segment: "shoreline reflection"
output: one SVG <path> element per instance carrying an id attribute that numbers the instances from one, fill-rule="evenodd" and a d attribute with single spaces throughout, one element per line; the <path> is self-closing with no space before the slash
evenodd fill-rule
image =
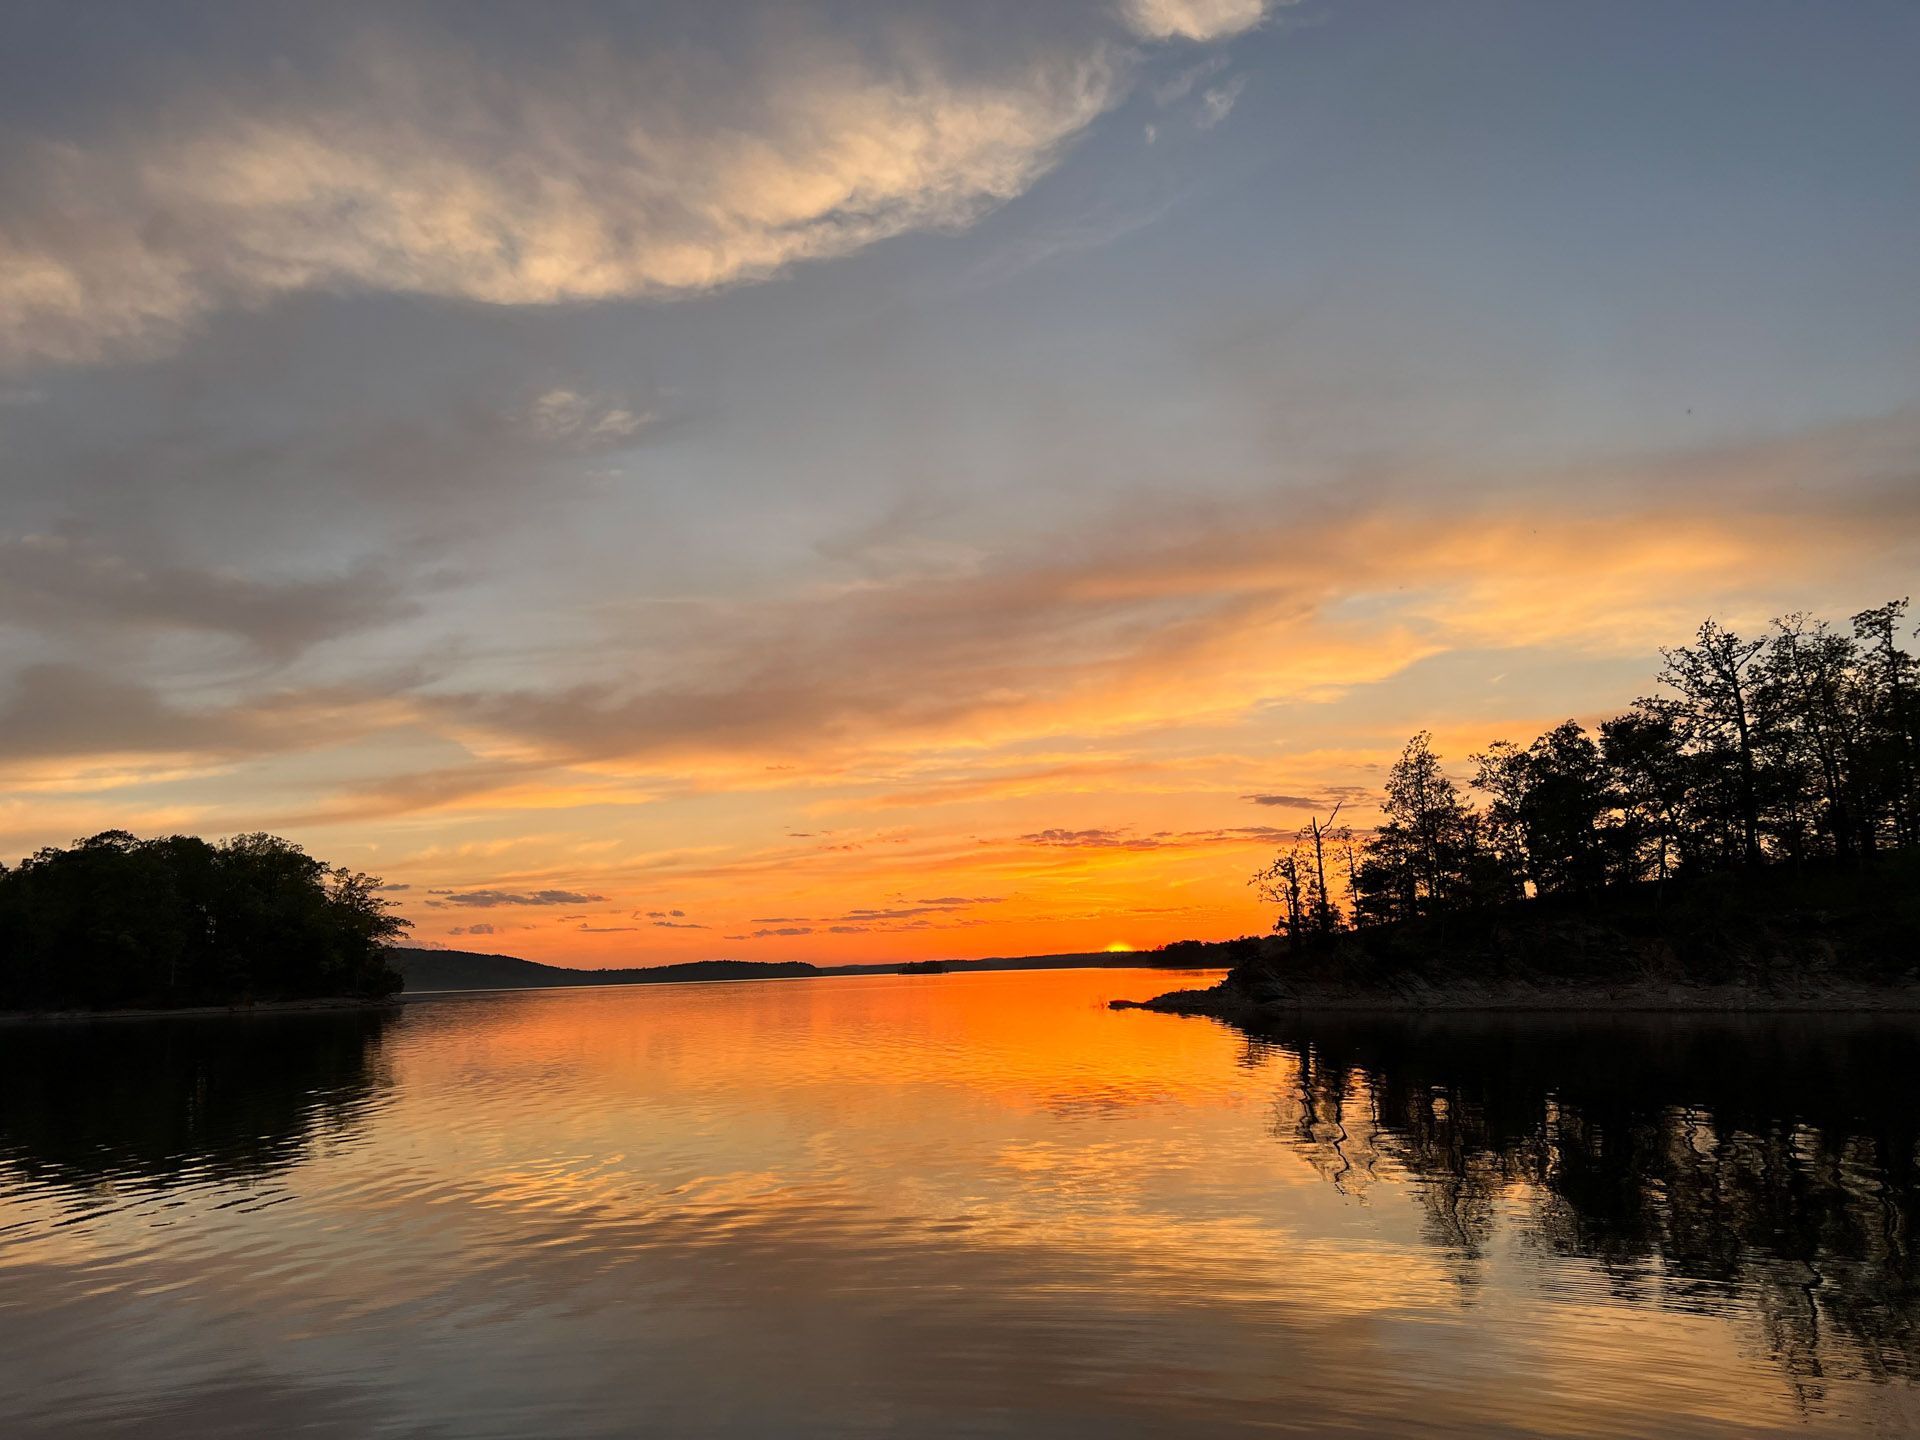
<path id="1" fill-rule="evenodd" d="M 1809 1403 L 1831 1378 L 1911 1381 L 1920 1371 L 1920 1270 L 1913 1247 L 1920 1210 L 1920 1114 L 1912 1084 L 1920 1068 L 1920 1026 L 1899 1020 L 1835 1017 L 1449 1017 L 1429 1020 L 1306 1015 L 1247 1033 L 1250 1063 L 1283 1057 L 1292 1074 L 1275 1099 L 1273 1133 L 1345 1194 L 1363 1196 L 1383 1180 L 1403 1183 L 1423 1210 L 1423 1239 L 1453 1259 L 1471 1285 L 1506 1225 L 1547 1256 L 1597 1265 L 1618 1299 L 1696 1313 L 1743 1312 L 1757 1322 L 1767 1355 Z"/>
<path id="2" fill-rule="evenodd" d="M 219 1182 L 262 1178 L 299 1164 L 317 1135 L 343 1135 L 362 1122 L 391 1081 L 383 1060 L 384 1038 L 397 1017 L 381 1010 L 348 1013 L 251 1017 L 166 1018 L 150 1021 L 15 1027 L 0 1042 L 0 1166 L 30 1182 L 88 1194 L 104 1184 L 167 1187 L 184 1181 Z"/>

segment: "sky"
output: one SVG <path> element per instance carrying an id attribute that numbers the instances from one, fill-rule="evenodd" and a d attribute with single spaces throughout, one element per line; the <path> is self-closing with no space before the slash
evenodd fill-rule
<path id="1" fill-rule="evenodd" d="M 1314 812 L 1370 824 L 1386 765 L 1420 727 L 1459 773 L 1486 743 L 1624 709 L 1705 615 L 1753 629 L 1790 610 L 1843 618 L 1912 589 L 1920 532 L 1920 6 L 1896 2 L 1296 0 L 330 6 L 10 3 L 0 17 L 0 857 L 112 828 L 214 836 L 266 829 L 384 880 L 417 941 L 592 966 L 711 958 L 840 961 L 1132 948 L 1267 928 L 1246 876 Z"/>

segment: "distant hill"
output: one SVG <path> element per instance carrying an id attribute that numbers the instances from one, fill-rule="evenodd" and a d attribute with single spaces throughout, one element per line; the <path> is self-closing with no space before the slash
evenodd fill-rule
<path id="1" fill-rule="evenodd" d="M 565 987 L 569 986 L 824 977 L 839 975 L 899 974 L 1110 967 L 1143 968 L 1188 968 L 1229 963 L 1207 958 L 1169 956 L 1166 952 L 1087 952 L 1067 954 L 821 967 L 802 962 L 713 960 L 634 968 L 576 969 L 549 965 L 500 954 L 393 946 L 389 952 L 390 963 L 404 977 L 406 992 L 416 994 L 457 990 Z"/>
<path id="2" fill-rule="evenodd" d="M 711 960 L 650 967 L 587 970 L 558 967 L 499 954 L 393 946 L 389 962 L 403 975 L 407 993 L 476 989 L 547 988 L 601 984 L 628 984 L 802 977 L 821 973 L 816 966 L 800 962 L 762 962 L 731 960 Z"/>

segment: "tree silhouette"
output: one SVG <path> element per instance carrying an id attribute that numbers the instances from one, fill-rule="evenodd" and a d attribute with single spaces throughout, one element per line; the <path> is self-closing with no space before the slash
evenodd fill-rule
<path id="1" fill-rule="evenodd" d="M 187 835 L 141 840 L 124 831 L 108 831 L 60 848 L 44 848 L 12 870 L 0 869 L 0 1009 L 159 1007 L 335 996 L 377 998 L 399 990 L 400 978 L 387 963 L 385 947 L 408 923 L 392 915 L 375 878 L 321 863 L 287 840 L 264 834 L 241 835 L 215 845 Z"/>
<path id="2" fill-rule="evenodd" d="M 1500 739 L 1473 756 L 1472 787 L 1487 797 L 1484 810 L 1469 804 L 1423 730 L 1410 739 L 1388 774 L 1381 805 L 1382 821 L 1353 853 L 1347 833 L 1312 819 L 1287 852 L 1255 877 L 1294 942 L 1328 940 L 1349 916 L 1356 927 L 1403 923 L 1506 904 L 1523 896 L 1592 898 L 1614 888 L 1783 863 L 1857 864 L 1920 841 L 1920 667 L 1901 646 L 1908 602 L 1900 599 L 1854 616 L 1851 636 L 1800 613 L 1783 617 L 1758 639 L 1745 639 L 1710 619 L 1699 627 L 1694 645 L 1665 650 L 1661 680 L 1671 693 L 1642 700 L 1592 733 L 1570 719 L 1524 746 Z M 1328 883 L 1325 851 L 1330 842 L 1347 852 L 1345 914 Z"/>
<path id="3" fill-rule="evenodd" d="M 1756 708 L 1761 692 L 1753 666 L 1767 648 L 1766 639 L 1747 641 L 1710 619 L 1700 625 L 1695 646 L 1662 650 L 1666 663 L 1659 678 L 1677 692 L 1697 744 L 1730 747 L 1737 767 L 1736 794 L 1744 864 L 1755 867 L 1764 859 L 1760 844 L 1758 785 L 1755 760 L 1756 734 L 1768 718 Z"/>

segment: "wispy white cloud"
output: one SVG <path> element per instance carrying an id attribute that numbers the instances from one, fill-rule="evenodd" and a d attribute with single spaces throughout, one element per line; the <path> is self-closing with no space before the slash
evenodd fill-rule
<path id="1" fill-rule="evenodd" d="M 1228 54 L 1217 53 L 1195 64 L 1183 68 L 1152 87 L 1151 96 L 1157 107 L 1164 108 L 1188 96 L 1198 84 L 1218 74 L 1232 63 Z"/>
<path id="2" fill-rule="evenodd" d="M 1246 76 L 1242 74 L 1230 77 L 1220 85 L 1208 88 L 1202 95 L 1200 108 L 1195 122 L 1201 130 L 1210 129 L 1224 121 L 1231 112 L 1246 84 Z"/>
<path id="3" fill-rule="evenodd" d="M 558 386 L 539 395 L 527 408 L 523 419 L 527 429 L 535 438 L 587 449 L 610 449 L 627 443 L 658 418 L 653 413 L 605 396 L 583 394 Z"/>
<path id="4" fill-rule="evenodd" d="M 11 177 L 0 225 L 0 363 L 76 362 L 165 351 L 210 310 L 307 290 L 380 290 L 512 305 L 683 295 L 767 276 L 795 262 L 841 256 L 910 230 L 961 226 L 1025 190 L 1124 88 L 1128 58 L 1108 40 L 1058 46 L 985 70 L 946 63 L 932 46 L 858 47 L 817 38 L 791 45 L 779 64 L 582 46 L 563 64 L 494 66 L 472 54 L 388 37 L 366 37 L 332 73 L 271 100 L 184 96 L 138 127 L 82 145 L 29 137 L 1 154 Z"/>
<path id="5" fill-rule="evenodd" d="M 1156 40 L 1176 39 L 1201 42 L 1217 41 L 1237 35 L 1255 27 L 1265 19 L 1269 6 L 1268 0 L 1125 0 L 1123 12 L 1130 26 L 1143 37 Z"/>

